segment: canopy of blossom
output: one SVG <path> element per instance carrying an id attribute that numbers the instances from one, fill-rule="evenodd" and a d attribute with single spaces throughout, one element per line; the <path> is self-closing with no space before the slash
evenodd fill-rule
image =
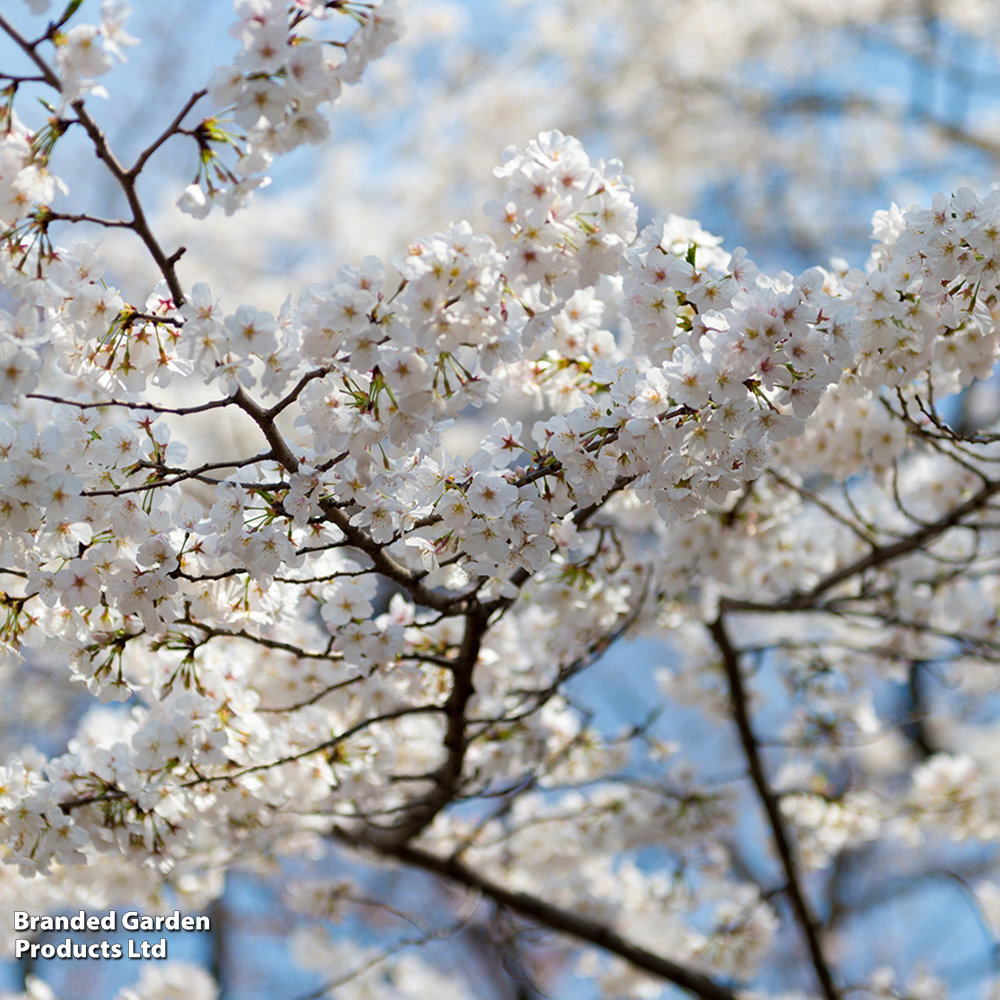
<path id="1" fill-rule="evenodd" d="M 672 216 L 638 231 L 631 181 L 619 161 L 594 160 L 577 140 L 551 130 L 503 152 L 483 227 L 460 223 L 290 294 L 277 316 L 245 303 L 227 313 L 207 282 L 183 285 L 176 270 L 183 251 L 160 244 L 136 185 L 149 159 L 174 136 L 191 143 L 199 167 L 178 202 L 192 216 L 236 212 L 279 154 L 328 137 L 327 108 L 402 31 L 395 5 L 237 0 L 237 58 L 175 110 L 134 164 L 120 163 L 90 107 L 100 78 L 129 44 L 124 3 L 104 2 L 100 24 L 74 23 L 76 7 L 32 36 L 0 14 L 0 27 L 22 50 L 26 71 L 7 78 L 0 157 L 1 276 L 8 308 L 0 316 L 0 594 L 5 670 L 49 654 L 100 702 L 128 702 L 128 710 L 92 707 L 59 757 L 25 749 L 0 767 L 4 895 L 58 905 L 175 895 L 193 908 L 217 895 L 230 865 L 330 842 L 436 873 L 588 950 L 577 968 L 602 996 L 654 996 L 670 982 L 709 1000 L 732 1000 L 737 989 L 797 988 L 833 1000 L 851 986 L 893 996 L 886 974 L 833 960 L 839 871 L 861 850 L 915 859 L 933 838 L 992 843 L 1000 834 L 1000 776 L 990 742 L 978 753 L 968 724 L 994 686 L 999 599 L 997 435 L 949 424 L 939 403 L 992 370 L 999 348 L 1000 194 L 937 196 L 932 207 L 879 212 L 867 270 L 767 275 L 692 222 Z M 598 732 L 566 687 L 626 632 L 671 640 L 684 656 L 658 679 L 667 703 L 695 705 L 729 776 L 709 778 L 695 748 L 664 740 L 652 720 L 614 736 Z M 82 129 L 128 202 L 122 219 L 59 209 L 67 188 L 48 165 L 68 128 Z M 57 246 L 49 230 L 83 221 L 128 230 L 162 275 L 141 306 L 107 285 L 97 245 Z M 304 962 L 333 979 L 345 967 L 344 945 L 309 930 L 298 947 Z M 341 883 L 297 893 L 302 910 L 320 919 L 351 902 Z M 14 100 L 33 84 L 50 88 L 51 116 L 37 125 L 21 121 Z M 410 958 L 397 963 L 397 995 L 424 995 L 427 970 Z M 486 414 L 487 434 L 464 452 L 452 444 L 471 411 Z M 231 413 L 253 432 L 244 451 L 216 431 Z M 747 812 L 772 851 L 769 857 L 747 845 Z M 998 889 L 985 881 L 975 897 L 990 914 Z M 164 986 L 155 975 L 137 989 L 150 999 Z M 343 989 L 369 996 L 363 974 Z M 203 100 L 216 110 L 191 125 Z M 928 675 L 950 688 L 928 695 Z"/>

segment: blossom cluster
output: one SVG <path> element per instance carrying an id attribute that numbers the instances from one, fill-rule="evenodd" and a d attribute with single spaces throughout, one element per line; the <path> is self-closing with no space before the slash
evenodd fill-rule
<path id="1" fill-rule="evenodd" d="M 96 78 L 110 71 L 114 64 L 112 56 L 123 62 L 127 60 L 121 48 L 136 45 L 139 41 L 128 34 L 124 27 L 130 13 L 129 5 L 121 0 L 102 0 L 100 25 L 76 24 L 56 40 L 57 47 L 55 61 L 59 71 L 61 99 L 60 110 L 65 110 L 66 106 L 88 94 L 107 96 L 107 92 L 96 82 Z"/>
<path id="2" fill-rule="evenodd" d="M 185 189 L 177 205 L 195 218 L 203 218 L 218 204 L 230 215 L 245 204 L 250 192 L 269 181 L 266 172 L 275 158 L 305 144 L 317 146 L 329 140 L 331 129 L 323 109 L 337 101 L 343 86 L 358 83 L 368 63 L 382 56 L 390 44 L 403 34 L 402 18 L 396 0 L 384 0 L 380 4 L 350 3 L 287 4 L 286 0 L 249 1 L 236 5 L 238 17 L 230 32 L 242 45 L 231 65 L 218 67 L 208 84 L 208 93 L 219 111 L 200 126 L 199 143 L 204 153 L 197 179 Z M 323 25 L 336 12 L 358 24 L 345 43 L 323 35 Z M 218 152 L 232 146 L 239 155 L 231 169 L 223 164 Z M 336 60 L 329 52 L 342 48 L 342 57 Z"/>

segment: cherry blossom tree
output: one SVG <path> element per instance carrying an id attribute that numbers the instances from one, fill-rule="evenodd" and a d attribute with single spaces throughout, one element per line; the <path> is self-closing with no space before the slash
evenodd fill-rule
<path id="1" fill-rule="evenodd" d="M 271 312 L 183 271 L 185 250 L 161 236 L 143 183 L 165 146 L 187 148 L 192 170 L 171 196 L 195 220 L 238 213 L 280 157 L 336 131 L 335 102 L 403 32 L 396 2 L 237 0 L 233 60 L 162 112 L 136 158 L 123 161 L 100 124 L 100 81 L 133 47 L 124 3 L 103 2 L 96 24 L 76 0 L 52 21 L 44 0 L 31 0 L 21 19 L 0 11 L 0 26 L 24 65 L 2 70 L 0 394 L 0 638 L 13 718 L 44 707 L 69 728 L 55 754 L 13 744 L 0 770 L 4 900 L 39 911 L 122 905 L 208 907 L 240 866 L 270 872 L 305 919 L 291 948 L 322 982 L 312 996 L 538 996 L 571 978 L 592 997 L 651 997 L 676 988 L 708 1000 L 754 995 L 939 997 L 962 979 L 866 924 L 865 911 L 941 879 L 982 921 L 978 975 L 996 962 L 1000 900 L 993 845 L 1000 835 L 1000 765 L 996 753 L 998 434 L 956 418 L 955 394 L 992 371 L 1000 346 L 1000 196 L 961 188 L 930 206 L 877 212 L 869 265 L 766 274 L 693 221 L 670 215 L 642 228 L 626 164 L 590 155 L 579 140 L 550 129 L 501 152 L 484 218 L 418 236 L 387 258 L 340 263 Z M 124 198 L 120 217 L 77 203 L 60 153 L 81 135 Z M 158 273 L 139 301 L 120 295 L 98 243 L 76 238 L 83 224 L 126 236 Z M 150 966 L 120 997 L 215 996 L 204 970 Z M 646 712 L 616 732 L 599 724 L 580 687 L 613 661 L 601 697 L 638 690 Z M 907 936 L 918 943 L 955 921 L 938 910 L 911 914 Z M 376 876 L 386 869 L 422 875 L 423 907 Z M 626 640 L 643 638 L 669 665 L 611 659 Z M 491 959 L 459 970 L 431 959 L 440 943 Z"/>

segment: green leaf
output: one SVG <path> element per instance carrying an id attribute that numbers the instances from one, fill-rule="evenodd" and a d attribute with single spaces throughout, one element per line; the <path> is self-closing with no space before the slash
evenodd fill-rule
<path id="1" fill-rule="evenodd" d="M 66 8 L 56 24 L 58 26 L 65 24 L 76 12 L 82 4 L 84 0 L 70 0 Z"/>

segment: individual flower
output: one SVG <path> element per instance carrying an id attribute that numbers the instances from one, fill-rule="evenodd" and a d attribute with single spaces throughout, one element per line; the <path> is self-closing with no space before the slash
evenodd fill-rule
<path id="1" fill-rule="evenodd" d="M 498 518 L 504 515 L 507 511 L 518 499 L 518 490 L 500 476 L 477 471 L 466 493 L 469 505 L 474 513 L 491 518 Z"/>

